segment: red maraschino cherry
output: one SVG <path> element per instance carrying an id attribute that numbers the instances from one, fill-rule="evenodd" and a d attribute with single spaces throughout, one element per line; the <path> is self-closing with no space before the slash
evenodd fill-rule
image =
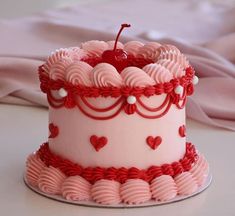
<path id="1" fill-rule="evenodd" d="M 112 65 L 116 68 L 119 73 L 126 67 L 127 67 L 128 63 L 128 56 L 126 52 L 122 49 L 117 49 L 117 43 L 121 33 L 124 28 L 132 26 L 129 24 L 122 24 L 120 29 L 115 40 L 115 42 L 113 50 L 107 50 L 103 52 L 102 56 L 103 62 L 104 62 L 108 63 Z"/>

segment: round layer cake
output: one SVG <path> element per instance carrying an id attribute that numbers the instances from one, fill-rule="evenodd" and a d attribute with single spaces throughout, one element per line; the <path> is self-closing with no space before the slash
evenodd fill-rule
<path id="1" fill-rule="evenodd" d="M 29 156 L 26 166 L 26 180 L 30 185 L 47 194 L 55 194 L 66 200 L 79 201 L 92 201 L 105 205 L 113 205 L 121 203 L 137 205 L 152 200 L 156 202 L 169 201 L 180 195 L 189 195 L 193 193 L 203 184 L 207 177 L 209 169 L 205 158 L 197 152 L 193 144 L 186 142 L 185 107 L 187 97 L 191 95 L 198 80 L 186 57 L 174 46 L 155 42 L 143 43 L 136 41 L 131 41 L 125 44 L 119 42 L 116 44 L 118 52 L 112 51 L 115 41 L 88 41 L 77 47 L 61 49 L 52 54 L 47 60 L 45 64 L 39 67 L 39 74 L 41 85 L 41 89 L 47 96 L 49 104 L 49 142 L 43 143 L 36 153 Z"/>

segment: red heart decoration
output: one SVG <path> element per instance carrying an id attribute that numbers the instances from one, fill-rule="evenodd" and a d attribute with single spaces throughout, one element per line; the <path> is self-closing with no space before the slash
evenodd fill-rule
<path id="1" fill-rule="evenodd" d="M 156 136 L 155 138 L 152 136 L 148 136 L 146 139 L 147 144 L 154 150 L 161 144 L 162 140 L 163 139 L 159 136 Z"/>
<path id="2" fill-rule="evenodd" d="M 49 124 L 49 129 L 50 133 L 49 138 L 53 138 L 57 137 L 59 133 L 59 129 L 58 126 L 57 126 L 52 123 Z"/>
<path id="3" fill-rule="evenodd" d="M 181 137 L 185 137 L 186 135 L 186 129 L 185 125 L 183 125 L 179 127 L 179 134 Z"/>
<path id="4" fill-rule="evenodd" d="M 97 152 L 106 145 L 108 141 L 106 137 L 102 136 L 103 137 L 99 137 L 95 135 L 92 135 L 90 138 L 90 142 L 93 146 Z"/>

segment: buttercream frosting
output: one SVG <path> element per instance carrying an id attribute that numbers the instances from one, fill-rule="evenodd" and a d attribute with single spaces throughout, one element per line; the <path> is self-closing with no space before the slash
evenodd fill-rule
<path id="1" fill-rule="evenodd" d="M 163 176 L 156 177 L 156 178 L 152 180 L 150 187 L 151 188 L 152 196 L 155 200 L 161 201 L 165 201 L 173 199 L 177 194 L 177 189 L 176 184 L 171 176 L 167 175 L 161 175 Z"/>
<path id="2" fill-rule="evenodd" d="M 178 194 L 183 195 L 189 195 L 193 193 L 198 189 L 198 185 L 195 178 L 194 178 L 190 172 L 183 172 L 174 178 L 176 184 L 178 189 Z"/>
<path id="3" fill-rule="evenodd" d="M 121 186 L 120 190 L 121 198 L 124 203 L 131 204 L 140 204 L 145 202 L 151 199 L 151 194 L 149 185 L 147 182 L 140 179 L 129 179 L 123 184 Z"/>
<path id="4" fill-rule="evenodd" d="M 209 166 L 204 156 L 203 155 L 199 155 L 198 161 L 197 162 L 192 168 L 190 171 L 190 172 L 192 175 L 196 180 L 199 186 L 201 186 L 205 181 L 208 175 L 209 170 Z"/>
<path id="5" fill-rule="evenodd" d="M 79 201 L 89 200 L 90 198 L 90 196 L 91 184 L 86 180 L 80 176 L 71 176 L 67 178 L 66 178 L 62 185 L 62 189 L 61 187 L 63 197 L 68 200 Z"/>
<path id="6" fill-rule="evenodd" d="M 179 49 L 173 45 L 167 44 L 165 44 L 160 47 L 159 48 L 160 54 L 169 53 L 173 53 L 180 54 L 181 53 Z"/>
<path id="7" fill-rule="evenodd" d="M 124 85 L 134 87 L 143 87 L 153 85 L 155 84 L 154 80 L 146 74 L 143 70 L 136 67 L 127 67 L 122 71 L 121 75 L 122 79 L 123 77 Z"/>
<path id="8" fill-rule="evenodd" d="M 26 163 L 26 176 L 28 183 L 34 186 L 37 186 L 38 184 L 39 176 L 41 172 L 44 168 L 45 166 L 44 164 L 38 156 L 34 154 L 33 154 L 29 156 Z"/>
<path id="9" fill-rule="evenodd" d="M 132 55 L 135 56 L 138 54 L 139 50 L 139 48 L 144 46 L 144 44 L 138 41 L 130 41 L 124 44 L 124 49 L 127 53 Z"/>
<path id="10" fill-rule="evenodd" d="M 104 87 L 111 86 L 120 87 L 124 82 L 127 87 L 129 82 L 131 87 L 140 85 L 141 86 L 152 85 L 155 83 L 162 83 L 167 82 L 173 78 L 168 72 L 170 71 L 174 78 L 178 78 L 186 74 L 185 73 L 184 69 L 189 66 L 189 63 L 185 56 L 174 46 L 170 45 L 162 45 L 156 42 L 149 42 L 145 44 L 138 41 L 131 41 L 124 44 L 117 42 L 117 49 L 123 49 L 130 55 L 140 58 L 149 59 L 157 64 L 156 65 L 150 64 L 146 65 L 142 70 L 131 65 L 123 70 L 122 73 L 130 70 L 133 72 L 127 72 L 133 74 L 126 77 L 136 80 L 134 81 L 121 80 L 120 76 L 115 68 L 111 64 L 103 63 L 99 63 L 93 68 L 88 64 L 84 62 L 87 59 L 94 57 L 100 58 L 105 50 L 112 50 L 116 41 L 103 42 L 105 41 L 92 40 L 81 44 L 81 48 L 77 47 L 72 47 L 58 50 L 49 57 L 43 67 L 45 73 L 48 74 L 51 79 L 56 80 L 65 80 L 74 85 L 82 85 L 90 87 L 94 85 L 97 87 Z M 145 75 L 143 75 L 142 71 L 146 71 Z M 161 64 L 166 70 L 160 67 Z M 156 82 L 152 83 L 152 78 Z M 143 82 L 139 82 L 142 78 Z M 125 77 L 123 74 L 121 78 Z M 113 73 L 110 76 L 109 73 Z M 144 76 L 146 75 L 150 76 L 151 77 Z"/>
<path id="11" fill-rule="evenodd" d="M 158 57 L 160 54 L 159 46 L 160 48 L 161 46 L 162 45 L 156 42 L 149 42 L 147 43 L 143 46 L 138 49 L 138 56 L 142 57 L 146 59 L 150 59 L 154 61 L 156 61 Z"/>
<path id="12" fill-rule="evenodd" d="M 68 68 L 67 68 L 65 72 L 66 80 L 72 84 L 74 85 L 91 86 L 92 86 L 91 77 L 92 76 L 91 72 L 93 68 L 88 64 L 85 62 L 80 61 L 72 63 Z"/>
<path id="13" fill-rule="evenodd" d="M 183 67 L 179 64 L 168 59 L 161 59 L 157 61 L 157 63 L 163 66 L 171 72 L 174 78 L 178 78 L 186 74 L 185 73 L 185 72 Z"/>
<path id="14" fill-rule="evenodd" d="M 51 66 L 59 61 L 63 58 L 65 57 L 69 57 L 70 51 L 69 53 L 69 49 L 65 48 L 60 48 L 62 49 L 56 50 L 57 51 L 51 53 L 51 55 L 47 58 L 46 62 L 43 66 L 44 70 L 49 74 L 51 67 Z"/>
<path id="15" fill-rule="evenodd" d="M 69 57 L 73 59 L 73 61 L 79 61 L 85 57 L 88 56 L 88 52 L 83 49 L 82 49 L 78 47 L 73 47 L 69 48 Z"/>
<path id="16" fill-rule="evenodd" d="M 93 56 L 101 56 L 103 52 L 109 48 L 108 44 L 106 42 L 102 41 L 95 40 L 91 40 L 81 44 L 81 48 L 88 52 L 88 55 Z"/>
<path id="17" fill-rule="evenodd" d="M 208 172 L 208 165 L 203 155 L 200 155 L 194 166 L 188 171 L 182 173 L 173 178 L 172 176 L 166 174 L 156 177 L 149 183 L 147 181 L 140 179 L 134 174 L 134 170 L 127 180 L 122 184 L 113 180 L 102 179 L 98 180 L 92 185 L 82 177 L 77 175 L 67 177 L 57 168 L 51 166 L 47 167 L 38 156 L 37 154 L 31 154 L 26 161 L 27 170 L 26 168 L 26 179 L 29 184 L 35 187 L 39 187 L 40 190 L 48 194 L 55 194 L 63 196 L 64 199 L 75 201 L 82 201 L 91 200 L 104 205 L 114 205 L 122 202 L 128 204 L 140 204 L 152 199 L 156 201 L 167 201 L 172 199 L 177 195 L 189 195 L 195 192 L 198 188 L 198 182 L 202 182 Z M 32 173 L 37 175 L 30 175 L 31 171 L 27 172 L 33 167 L 33 171 Z M 126 175 L 124 169 L 122 175 Z M 131 179 L 132 177 L 138 179 Z M 108 176 L 112 178 L 112 175 Z"/>
<path id="18" fill-rule="evenodd" d="M 169 82 L 172 78 L 173 80 L 173 76 L 171 72 L 163 66 L 159 64 L 155 63 L 150 64 L 146 65 L 143 69 L 156 83 L 160 83 Z"/>
<path id="19" fill-rule="evenodd" d="M 186 56 L 180 53 L 174 53 L 171 52 L 167 53 L 162 53 L 158 58 L 158 60 L 163 59 L 167 59 L 172 61 L 180 65 L 184 68 L 187 68 L 189 66 L 189 62 L 186 57 Z"/>
<path id="20" fill-rule="evenodd" d="M 49 194 L 61 194 L 62 183 L 63 183 L 66 177 L 61 171 L 53 167 L 45 167 L 41 172 L 39 176 L 38 185 L 38 186 L 40 189 L 42 191 Z"/>
<path id="21" fill-rule="evenodd" d="M 65 72 L 68 66 L 72 63 L 72 59 L 67 57 L 65 58 L 63 58 L 55 63 L 55 64 L 52 65 L 50 69 L 49 77 L 54 80 L 65 80 Z"/>
<path id="22" fill-rule="evenodd" d="M 98 181 L 92 186 L 91 193 L 91 195 L 93 199 L 94 200 L 98 203 L 105 204 L 117 204 L 121 202 L 120 194 L 119 189 L 120 191 L 120 183 L 116 181 L 103 179 Z"/>
<path id="23" fill-rule="evenodd" d="M 96 87 L 104 87 L 113 86 L 120 87 L 122 84 L 122 80 L 120 75 L 117 71 L 115 67 L 107 63 L 101 63 L 97 65 L 96 65 L 92 71 L 93 75 L 93 82 Z"/>

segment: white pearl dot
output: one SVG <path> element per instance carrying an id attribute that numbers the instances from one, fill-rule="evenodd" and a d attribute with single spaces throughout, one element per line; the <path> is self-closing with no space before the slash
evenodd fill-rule
<path id="1" fill-rule="evenodd" d="M 199 78 L 198 77 L 194 75 L 192 81 L 192 82 L 194 85 L 198 84 L 199 80 Z"/>
<path id="2" fill-rule="evenodd" d="M 64 88 L 60 88 L 58 92 L 58 93 L 61 97 L 65 97 L 69 94 L 67 92 Z"/>
<path id="3" fill-rule="evenodd" d="M 128 104 L 132 104 L 136 103 L 136 97 L 131 95 L 127 97 L 127 102 Z"/>
<path id="4" fill-rule="evenodd" d="M 177 86 L 177 88 L 176 86 L 174 90 L 176 94 L 182 95 L 184 88 L 180 85 Z"/>

